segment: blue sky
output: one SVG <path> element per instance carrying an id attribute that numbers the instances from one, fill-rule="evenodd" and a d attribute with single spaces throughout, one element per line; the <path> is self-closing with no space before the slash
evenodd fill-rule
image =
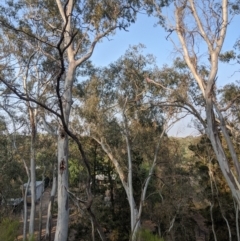
<path id="1" fill-rule="evenodd" d="M 115 35 L 111 36 L 109 40 L 105 38 L 101 43 L 98 43 L 91 58 L 92 62 L 97 66 L 105 66 L 117 60 L 121 56 L 123 55 L 130 45 L 136 45 L 140 43 L 144 44 L 146 48 L 144 52 L 147 54 L 152 54 L 156 57 L 157 63 L 160 67 L 165 64 L 171 65 L 175 57 L 173 45 L 170 40 L 166 40 L 166 36 L 168 35 L 161 26 L 153 27 L 157 21 L 156 18 L 141 14 L 138 18 L 135 24 L 131 25 L 128 32 L 118 30 Z M 238 69 L 239 65 L 219 64 L 218 81 L 218 85 L 221 86 L 240 78 L 239 72 L 237 72 L 233 75 L 234 71 Z M 239 29 L 240 17 L 237 15 L 229 26 L 226 39 L 223 48 L 224 51 L 231 50 L 236 40 L 240 35 Z M 191 119 L 190 116 L 174 126 L 169 133 L 170 135 L 179 136 L 195 135 L 199 134 L 194 128 L 190 128 L 189 126 Z"/>
<path id="2" fill-rule="evenodd" d="M 161 65 L 167 62 L 170 64 L 172 61 L 171 54 L 172 48 L 172 44 L 164 38 L 168 35 L 161 26 L 153 27 L 157 20 L 156 18 L 151 18 L 145 15 L 141 14 L 137 19 L 136 23 L 131 25 L 128 32 L 122 30 L 118 30 L 115 35 L 110 37 L 110 40 L 105 38 L 102 42 L 97 45 L 91 59 L 96 65 L 105 66 L 112 62 L 116 60 L 122 55 L 123 55 L 130 45 L 136 45 L 142 42 L 146 47 L 145 53 L 154 54 L 157 58 L 158 64 Z"/>

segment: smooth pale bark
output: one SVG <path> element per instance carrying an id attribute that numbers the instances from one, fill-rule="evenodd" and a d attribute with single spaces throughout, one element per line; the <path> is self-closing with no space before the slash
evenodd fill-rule
<path id="1" fill-rule="evenodd" d="M 69 208 L 68 204 L 69 200 L 67 189 L 68 189 L 68 136 L 65 132 L 63 126 L 60 124 L 58 128 L 58 192 L 58 214 L 56 230 L 55 235 L 55 241 L 66 241 L 68 234 L 69 212 Z M 69 63 L 64 82 L 64 92 L 62 98 L 60 96 L 60 89 L 57 89 L 59 101 L 59 104 L 61 115 L 64 119 L 66 129 L 68 125 L 72 102 L 72 91 L 73 81 L 75 73 L 76 67 L 75 63 L 74 56 L 73 46 L 71 44 L 67 49 L 67 55 Z M 59 12 L 66 27 L 64 30 L 64 44 L 67 45 L 71 42 L 71 37 L 68 35 L 71 31 L 71 17 L 73 6 L 73 0 L 69 0 L 65 9 L 60 0 L 56 0 L 58 7 Z"/>
<path id="2" fill-rule="evenodd" d="M 93 218 L 90 218 L 92 230 L 91 233 L 92 237 L 92 241 L 95 241 L 95 228 L 94 223 L 92 219 Z"/>
<path id="3" fill-rule="evenodd" d="M 68 195 L 66 188 L 68 188 L 68 137 L 61 127 L 59 128 L 58 145 L 58 170 L 59 168 L 58 175 L 58 215 L 56 231 L 55 236 L 55 241 L 67 241 L 69 216 Z"/>
<path id="4" fill-rule="evenodd" d="M 138 212 L 135 207 L 137 207 L 136 206 L 133 195 L 132 175 L 132 166 L 131 149 L 129 139 L 129 137 L 127 125 L 127 121 L 125 116 L 124 115 L 125 121 L 126 141 L 127 150 L 128 158 L 128 201 L 130 206 L 131 224 L 131 230 L 132 232 L 135 226 L 136 222 L 136 220 L 137 216 L 136 216 Z"/>
<path id="5" fill-rule="evenodd" d="M 47 240 L 51 241 L 51 235 L 52 219 L 52 208 L 54 203 L 54 199 L 56 194 L 57 184 L 56 176 L 54 174 L 53 180 L 51 192 L 50 200 L 49 200 L 47 216 L 46 229 L 45 240 Z"/>
<path id="6" fill-rule="evenodd" d="M 55 241 L 66 241 L 68 234 L 69 212 L 69 208 L 68 204 L 69 200 L 67 189 L 68 189 L 68 134 L 64 131 L 64 127 L 60 124 L 58 130 L 58 216 L 56 229 L 55 236 Z M 73 81 L 75 76 L 75 72 L 77 65 L 74 58 L 76 53 L 74 52 L 74 48 L 72 44 L 70 44 L 71 40 L 71 36 L 69 34 L 72 28 L 71 23 L 71 16 L 73 8 L 73 0 L 69 0 L 67 4 L 67 8 L 63 7 L 63 5 L 60 0 L 56 0 L 60 14 L 64 23 L 66 24 L 64 31 L 64 44 L 70 46 L 67 48 L 68 68 L 66 72 L 66 77 L 64 81 L 64 93 L 62 97 L 60 97 L 60 89 L 57 89 L 57 95 L 58 93 L 60 111 L 63 118 L 65 123 L 65 128 L 68 128 L 69 118 L 71 109 L 72 101 L 72 91 Z M 60 86 L 60 83 L 57 84 Z"/>
<path id="7" fill-rule="evenodd" d="M 36 129 L 35 122 L 31 124 L 32 131 L 31 138 L 31 160 L 30 165 L 31 183 L 31 209 L 30 213 L 29 230 L 29 235 L 32 236 L 34 235 L 34 224 L 35 220 L 36 204 L 36 176 L 35 155 Z"/>
<path id="8" fill-rule="evenodd" d="M 27 193 L 30 183 L 30 176 L 28 168 L 26 164 L 25 160 L 23 160 L 25 169 L 28 177 L 28 179 L 27 185 L 24 191 L 24 185 L 22 189 L 23 193 L 24 206 L 24 210 L 23 227 L 23 240 L 26 240 L 27 234 L 26 236 L 27 224 L 27 218 L 28 220 L 27 215 Z"/>
<path id="9" fill-rule="evenodd" d="M 38 240 L 41 241 L 42 231 L 42 196 L 43 196 L 42 194 L 40 198 L 39 211 L 39 227 Z M 44 179 L 45 171 L 46 169 L 44 165 L 44 170 L 42 174 L 42 182 L 44 185 L 45 187 Z"/>
<path id="10" fill-rule="evenodd" d="M 29 115 L 31 130 L 31 138 L 30 157 L 30 175 L 29 180 L 31 180 L 30 184 L 31 196 L 31 208 L 30 212 L 29 229 L 29 236 L 30 238 L 34 236 L 34 225 L 35 221 L 36 205 L 36 175 L 35 156 L 36 134 L 37 134 L 36 125 L 36 120 L 37 110 L 32 108 L 30 105 L 29 101 L 28 103 L 27 102 L 28 106 Z M 27 193 L 28 188 L 27 186 L 26 193 Z"/>
<path id="11" fill-rule="evenodd" d="M 212 166 L 211 161 L 213 160 L 209 160 L 209 165 L 208 165 L 210 182 L 211 190 L 212 198 L 212 202 L 214 202 L 214 198 L 213 183 L 213 175 L 211 167 Z M 212 209 L 213 211 L 214 203 L 213 205 L 210 201 L 210 213 L 212 224 L 212 231 L 214 236 L 214 240 L 217 241 L 217 237 L 216 235 L 214 223 L 214 219 Z"/>
<path id="12" fill-rule="evenodd" d="M 31 191 L 31 209 L 30 213 L 29 230 L 29 236 L 30 238 L 34 236 L 34 225 L 35 221 L 36 203 L 36 168 L 35 159 L 36 147 L 37 123 L 37 114 L 38 112 L 37 107 L 33 107 L 29 101 L 26 102 L 26 103 L 28 114 L 30 125 L 31 134 L 30 155 L 30 171 L 31 187 L 30 185 Z M 27 68 L 27 69 L 26 73 L 23 79 L 23 84 L 25 95 L 28 96 L 29 94 L 29 90 L 27 86 L 29 66 Z M 28 60 L 28 65 L 29 65 L 31 60 L 34 55 L 33 53 Z M 37 98 L 38 98 L 39 92 L 39 82 L 38 80 L 37 94 Z"/>
<path id="13" fill-rule="evenodd" d="M 38 213 L 39 221 L 38 236 L 38 241 L 41 241 L 42 231 L 42 196 L 41 194 L 39 205 L 39 215 Z"/>
<path id="14" fill-rule="evenodd" d="M 123 114 L 124 116 L 125 125 L 125 129 L 126 135 L 125 133 L 127 151 L 128 157 L 128 182 L 127 189 L 125 189 L 127 193 L 129 205 L 130 206 L 131 226 L 131 240 L 136 240 L 137 236 L 136 236 L 138 231 L 140 228 L 140 221 L 139 212 L 137 207 L 135 201 L 133 193 L 133 182 L 132 184 L 133 179 L 132 174 L 132 165 L 131 148 L 129 138 L 129 133 L 127 121 L 125 114 Z"/>
<path id="15" fill-rule="evenodd" d="M 238 181 L 231 169 L 230 167 L 230 163 L 228 162 L 228 158 L 227 158 L 216 128 L 215 119 L 213 112 L 213 104 L 211 99 L 207 97 L 206 104 L 207 124 L 208 124 L 207 133 L 208 136 L 210 140 L 216 156 L 221 170 L 234 197 L 238 203 L 239 206 L 240 204 L 240 186 Z M 239 166 L 239 163 L 236 163 L 237 166 L 235 166 L 236 170 Z"/>
<path id="16" fill-rule="evenodd" d="M 69 199 L 67 190 L 68 188 L 68 135 L 60 124 L 58 131 L 58 215 L 56 231 L 55 236 L 55 241 L 66 241 L 68 234 L 69 210 Z M 75 71 L 76 67 L 75 67 L 74 63 L 70 63 L 68 69 L 64 87 L 63 102 L 62 110 L 64 115 L 64 120 L 67 126 L 68 125 L 71 108 L 72 100 L 72 88 Z"/>
<path id="17" fill-rule="evenodd" d="M 236 222 L 235 220 L 236 224 L 236 229 L 237 237 L 237 241 L 240 241 L 239 226 L 239 207 L 235 201 L 236 200 L 232 200 L 234 201 L 235 213 L 236 213 L 235 216 Z"/>
<path id="18" fill-rule="evenodd" d="M 37 110 L 32 108 L 28 102 L 28 107 L 29 115 L 31 130 L 31 136 L 30 163 L 30 176 L 31 182 L 30 186 L 31 194 L 31 208 L 30 212 L 29 229 L 29 235 L 30 237 L 34 236 L 34 227 L 36 208 L 36 176 L 35 155 L 36 135 L 37 131 L 36 130 L 36 120 Z"/>
<path id="19" fill-rule="evenodd" d="M 30 179 L 29 177 L 27 184 L 24 195 L 24 219 L 23 224 L 24 222 L 23 229 L 23 240 L 27 239 L 26 238 L 27 222 L 28 217 L 27 216 L 27 191 L 29 187 L 30 183 Z"/>
<path id="20" fill-rule="evenodd" d="M 214 91 L 217 73 L 218 71 L 218 60 L 220 52 L 222 48 L 225 37 L 228 24 L 228 0 L 222 0 L 222 12 L 219 16 L 219 21 L 220 23 L 216 28 L 212 35 L 210 35 L 205 31 L 203 22 L 195 6 L 197 6 L 193 0 L 188 0 L 183 3 L 176 1 L 180 5 L 175 4 L 176 9 L 175 13 L 176 25 L 176 31 L 180 41 L 184 58 L 192 74 L 198 84 L 206 103 L 205 107 L 207 123 L 206 133 L 210 140 L 222 172 L 231 191 L 233 196 L 237 202 L 238 206 L 240 205 L 240 164 L 230 137 L 226 127 L 225 121 L 220 109 L 219 108 L 216 100 Z M 185 28 L 184 20 L 189 22 L 189 19 L 185 19 L 184 10 L 189 9 L 198 29 L 194 31 L 199 33 L 207 47 L 210 63 L 209 74 L 206 81 L 198 72 L 197 67 L 197 59 L 196 57 L 195 64 L 192 60 L 193 55 L 197 57 L 189 41 L 186 38 L 186 32 L 190 32 L 191 30 Z M 220 126 L 224 140 L 225 139 L 233 161 L 233 171 L 232 171 L 220 139 L 216 123 L 216 119 L 220 120 Z M 205 15 L 209 20 L 212 16 Z M 215 35 L 215 38 L 211 37 Z M 192 35 L 193 39 L 194 35 Z"/>

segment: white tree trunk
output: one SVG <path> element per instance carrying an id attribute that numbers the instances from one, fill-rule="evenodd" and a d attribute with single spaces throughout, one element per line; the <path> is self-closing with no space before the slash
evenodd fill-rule
<path id="1" fill-rule="evenodd" d="M 237 240 L 238 241 L 240 241 L 239 226 L 239 208 L 235 200 L 234 201 L 235 212 L 236 214 L 235 213 L 236 226 Z"/>
<path id="2" fill-rule="evenodd" d="M 42 233 L 42 195 L 41 195 L 39 203 L 39 212 L 38 213 L 39 221 L 38 236 L 38 241 L 41 241 Z"/>
<path id="3" fill-rule="evenodd" d="M 28 217 L 27 216 L 27 191 L 29 187 L 30 183 L 30 178 L 28 178 L 27 186 L 26 187 L 25 192 L 23 192 L 24 196 L 24 212 L 23 225 L 24 223 L 23 228 L 23 240 L 27 239 L 26 238 L 27 222 Z M 24 186 L 23 189 L 24 191 Z"/>
<path id="4" fill-rule="evenodd" d="M 36 205 L 36 181 L 35 164 L 35 151 L 33 146 L 31 148 L 31 166 L 30 170 L 31 176 L 31 208 L 29 224 L 29 235 L 32 236 L 34 235 L 34 223 L 35 219 Z M 34 144 L 32 142 L 31 145 L 33 145 Z"/>
<path id="5" fill-rule="evenodd" d="M 50 199 L 48 206 L 47 219 L 46 226 L 46 230 L 45 239 L 50 241 L 51 239 L 51 229 L 52 225 L 51 227 L 52 217 L 52 207 L 54 202 L 54 198 L 56 194 L 57 184 L 56 177 L 54 174 L 53 180 Z"/>
<path id="6" fill-rule="evenodd" d="M 213 115 L 213 110 L 212 103 L 211 99 L 207 99 L 206 104 L 206 112 L 208 128 L 207 129 L 207 134 L 210 140 L 216 156 L 221 170 L 234 197 L 238 204 L 239 206 L 240 204 L 240 185 L 238 181 L 239 176 L 236 178 L 234 174 L 230 168 L 229 163 L 224 150 L 220 139 L 218 135 L 218 130 L 216 130 L 215 121 L 215 119 Z M 238 163 L 237 166 L 239 165 Z"/>
<path id="7" fill-rule="evenodd" d="M 38 214 L 39 218 L 39 230 L 38 237 L 38 241 L 41 241 L 42 233 L 42 196 L 43 192 L 41 192 L 40 202 L 39 207 L 39 216 Z M 45 186 L 44 181 L 45 171 L 46 169 L 44 165 L 44 170 L 42 174 L 42 182 Z"/>
<path id="8" fill-rule="evenodd" d="M 137 239 L 137 235 L 141 227 L 141 222 L 140 224 L 141 219 L 141 215 L 139 215 L 139 211 L 136 206 L 135 208 L 131 209 L 129 210 L 131 210 L 131 214 L 133 225 L 133 227 L 131 229 L 131 239 L 132 241 L 136 241 Z"/>
<path id="9" fill-rule="evenodd" d="M 132 175 L 132 166 L 131 149 L 130 144 L 128 136 L 128 133 L 126 135 L 126 141 L 128 157 L 128 191 L 127 189 L 128 196 L 128 200 L 130 208 L 131 218 L 131 231 L 133 231 L 136 223 L 136 217 L 137 219 L 136 212 L 136 206 L 133 195 Z M 127 127 L 125 128 L 126 132 L 128 132 L 127 128 Z"/>
<path id="10" fill-rule="evenodd" d="M 30 105 L 28 102 L 28 104 L 29 115 L 31 130 L 31 148 L 30 152 L 31 157 L 30 164 L 31 186 L 31 208 L 29 226 L 29 233 L 30 237 L 34 235 L 34 224 L 35 220 L 36 204 L 36 167 L 35 160 L 36 146 L 36 142 L 37 128 L 36 123 L 37 109 L 33 109 Z"/>
<path id="11" fill-rule="evenodd" d="M 92 241 L 95 241 L 95 226 L 92 218 L 90 218 L 92 230 L 91 231 Z"/>
<path id="12" fill-rule="evenodd" d="M 58 145 L 58 215 L 56 231 L 55 236 L 55 241 L 65 241 L 67 240 L 68 230 L 69 214 L 68 199 L 68 194 L 66 188 L 68 188 L 68 137 L 61 127 L 59 128 Z"/>
<path id="13" fill-rule="evenodd" d="M 55 236 L 55 241 L 66 241 L 68 234 L 69 210 L 68 204 L 69 200 L 68 194 L 67 189 L 68 191 L 68 135 L 64 130 L 61 123 L 58 130 L 58 215 L 56 231 Z M 74 63 L 70 63 L 68 68 L 67 75 L 65 81 L 64 92 L 62 100 L 62 105 L 63 103 L 62 109 L 66 126 L 68 127 L 69 118 L 71 109 L 72 101 L 72 90 L 73 80 L 75 72 L 75 67 Z"/>
<path id="14" fill-rule="evenodd" d="M 29 101 L 26 102 L 31 131 L 31 136 L 30 157 L 30 164 L 31 194 L 31 209 L 30 213 L 29 230 L 29 235 L 31 239 L 34 235 L 34 224 L 35 220 L 36 204 L 36 172 L 35 159 L 35 155 L 36 149 L 35 151 L 36 145 L 37 125 L 37 107 L 32 107 Z M 30 69 L 27 69 L 26 73 L 23 79 L 23 85 L 25 93 L 28 97 L 29 93 L 29 90 L 27 86 L 28 74 L 28 70 Z M 39 94 L 39 85 L 38 85 L 37 89 L 37 94 Z M 29 59 L 29 63 L 31 62 L 30 61 L 33 56 L 32 54 Z"/>

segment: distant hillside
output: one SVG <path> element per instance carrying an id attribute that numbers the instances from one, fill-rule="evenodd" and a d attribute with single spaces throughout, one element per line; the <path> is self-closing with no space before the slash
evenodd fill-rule
<path id="1" fill-rule="evenodd" d="M 188 148 L 190 144 L 194 144 L 198 143 L 201 137 L 202 136 L 188 136 L 186 137 L 169 137 L 170 140 L 174 140 L 178 142 L 180 147 L 181 148 L 183 153 L 184 153 L 184 158 L 188 158 L 193 156 L 194 153 Z"/>

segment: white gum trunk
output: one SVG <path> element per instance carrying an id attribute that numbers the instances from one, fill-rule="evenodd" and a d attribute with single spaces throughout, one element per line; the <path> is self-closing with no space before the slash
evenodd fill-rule
<path id="1" fill-rule="evenodd" d="M 132 210 L 131 210 L 133 222 L 134 225 L 131 230 L 132 234 L 131 239 L 132 241 L 136 241 L 137 239 L 137 234 L 141 226 L 140 225 L 140 221 L 139 212 L 137 208 L 136 207 Z"/>
<path id="2" fill-rule="evenodd" d="M 58 131 L 58 215 L 56 231 L 55 236 L 55 241 L 66 241 L 68 234 L 69 212 L 69 199 L 67 189 L 68 191 L 68 135 L 60 124 Z M 71 109 L 72 101 L 72 87 L 75 70 L 75 65 L 70 63 L 68 68 L 67 75 L 65 81 L 64 92 L 62 100 L 64 117 L 65 122 L 68 127 L 69 118 Z"/>
<path id="3" fill-rule="evenodd" d="M 139 231 L 140 225 L 139 212 L 135 202 L 133 194 L 133 189 L 131 192 L 130 189 L 131 189 L 128 184 L 128 186 L 124 187 L 125 191 L 127 195 L 129 205 L 130 209 L 131 227 L 131 236 L 130 240 L 133 241 L 135 241 L 137 237 L 137 232 Z"/>
<path id="4" fill-rule="evenodd" d="M 28 100 L 26 103 L 29 119 L 31 131 L 31 136 L 30 157 L 30 167 L 31 193 L 31 208 L 30 213 L 29 228 L 29 232 L 30 240 L 34 235 L 34 224 L 35 220 L 36 204 L 36 172 L 35 155 L 36 151 L 35 148 L 36 144 L 37 126 L 37 115 L 38 111 L 36 107 L 31 106 L 31 104 Z M 27 70 L 26 75 L 23 79 L 23 85 L 25 94 L 27 95 L 29 94 L 29 90 L 27 86 L 27 80 L 28 72 Z"/>
<path id="5" fill-rule="evenodd" d="M 34 223 L 35 219 L 36 205 L 36 182 L 35 165 L 35 161 L 34 157 L 31 157 L 31 209 L 30 213 L 29 230 L 29 234 L 30 236 L 34 235 Z M 30 155 L 34 155 L 35 151 L 36 150 L 31 150 L 32 154 Z"/>
<path id="6" fill-rule="evenodd" d="M 40 198 L 39 209 L 38 215 L 39 219 L 39 223 L 38 234 L 38 241 L 41 241 L 42 233 L 42 194 Z"/>
<path id="7" fill-rule="evenodd" d="M 231 191 L 233 196 L 238 204 L 239 206 L 240 204 L 240 185 L 238 181 L 238 179 L 232 171 L 229 165 L 228 158 L 227 158 L 220 139 L 219 138 L 214 121 L 215 121 L 213 114 L 213 110 L 211 100 L 207 100 L 206 105 L 206 112 L 208 128 L 207 129 L 207 133 L 210 140 L 215 153 L 221 170 L 224 176 Z"/>
<path id="8" fill-rule="evenodd" d="M 126 144 L 128 156 L 128 184 L 126 188 L 125 189 L 128 197 L 129 207 L 130 205 L 131 224 L 131 240 L 136 240 L 136 233 L 138 230 L 139 226 L 139 222 L 137 222 L 138 216 L 138 210 L 134 199 L 133 190 L 133 185 L 132 180 L 133 182 L 132 169 L 132 162 L 131 151 L 131 147 L 128 134 L 128 126 L 127 121 L 125 116 L 124 114 L 126 137 Z M 136 232 L 134 231 L 135 229 L 136 231 Z"/>
<path id="9" fill-rule="evenodd" d="M 46 229 L 45 240 L 49 240 L 50 241 L 51 239 L 51 229 L 52 225 L 51 227 L 52 219 L 52 207 L 54 202 L 54 198 L 56 194 L 57 185 L 56 176 L 54 176 L 53 179 L 51 194 L 50 200 L 48 205 L 47 220 L 46 225 Z"/>
<path id="10" fill-rule="evenodd" d="M 67 193 L 68 185 L 68 137 L 61 127 L 59 128 L 58 145 L 58 214 L 56 231 L 55 236 L 55 241 L 65 241 L 67 240 L 68 230 L 69 214 L 68 199 L 68 191 Z"/>
<path id="11" fill-rule="evenodd" d="M 136 206 L 133 195 L 132 176 L 132 165 L 131 152 L 129 140 L 127 135 L 126 137 L 126 140 L 128 156 L 128 201 L 130 206 L 131 218 L 131 231 L 133 231 L 136 222 L 135 209 Z"/>
<path id="12" fill-rule="evenodd" d="M 28 180 L 27 185 L 25 191 L 23 186 L 24 203 L 24 208 L 23 223 L 23 240 L 26 240 L 27 236 L 26 237 L 27 233 L 27 219 L 28 221 L 27 212 L 27 191 L 29 187 L 30 183 L 30 179 L 28 176 Z"/>
<path id="13" fill-rule="evenodd" d="M 31 186 L 31 209 L 30 213 L 29 230 L 29 235 L 30 237 L 34 236 L 34 232 L 35 226 L 34 226 L 36 210 L 36 170 L 35 157 L 36 149 L 35 151 L 36 141 L 37 128 L 36 125 L 36 119 L 37 111 L 30 107 L 30 104 L 29 107 L 29 114 L 31 129 L 31 151 L 30 149 L 31 154 L 30 166 Z"/>

